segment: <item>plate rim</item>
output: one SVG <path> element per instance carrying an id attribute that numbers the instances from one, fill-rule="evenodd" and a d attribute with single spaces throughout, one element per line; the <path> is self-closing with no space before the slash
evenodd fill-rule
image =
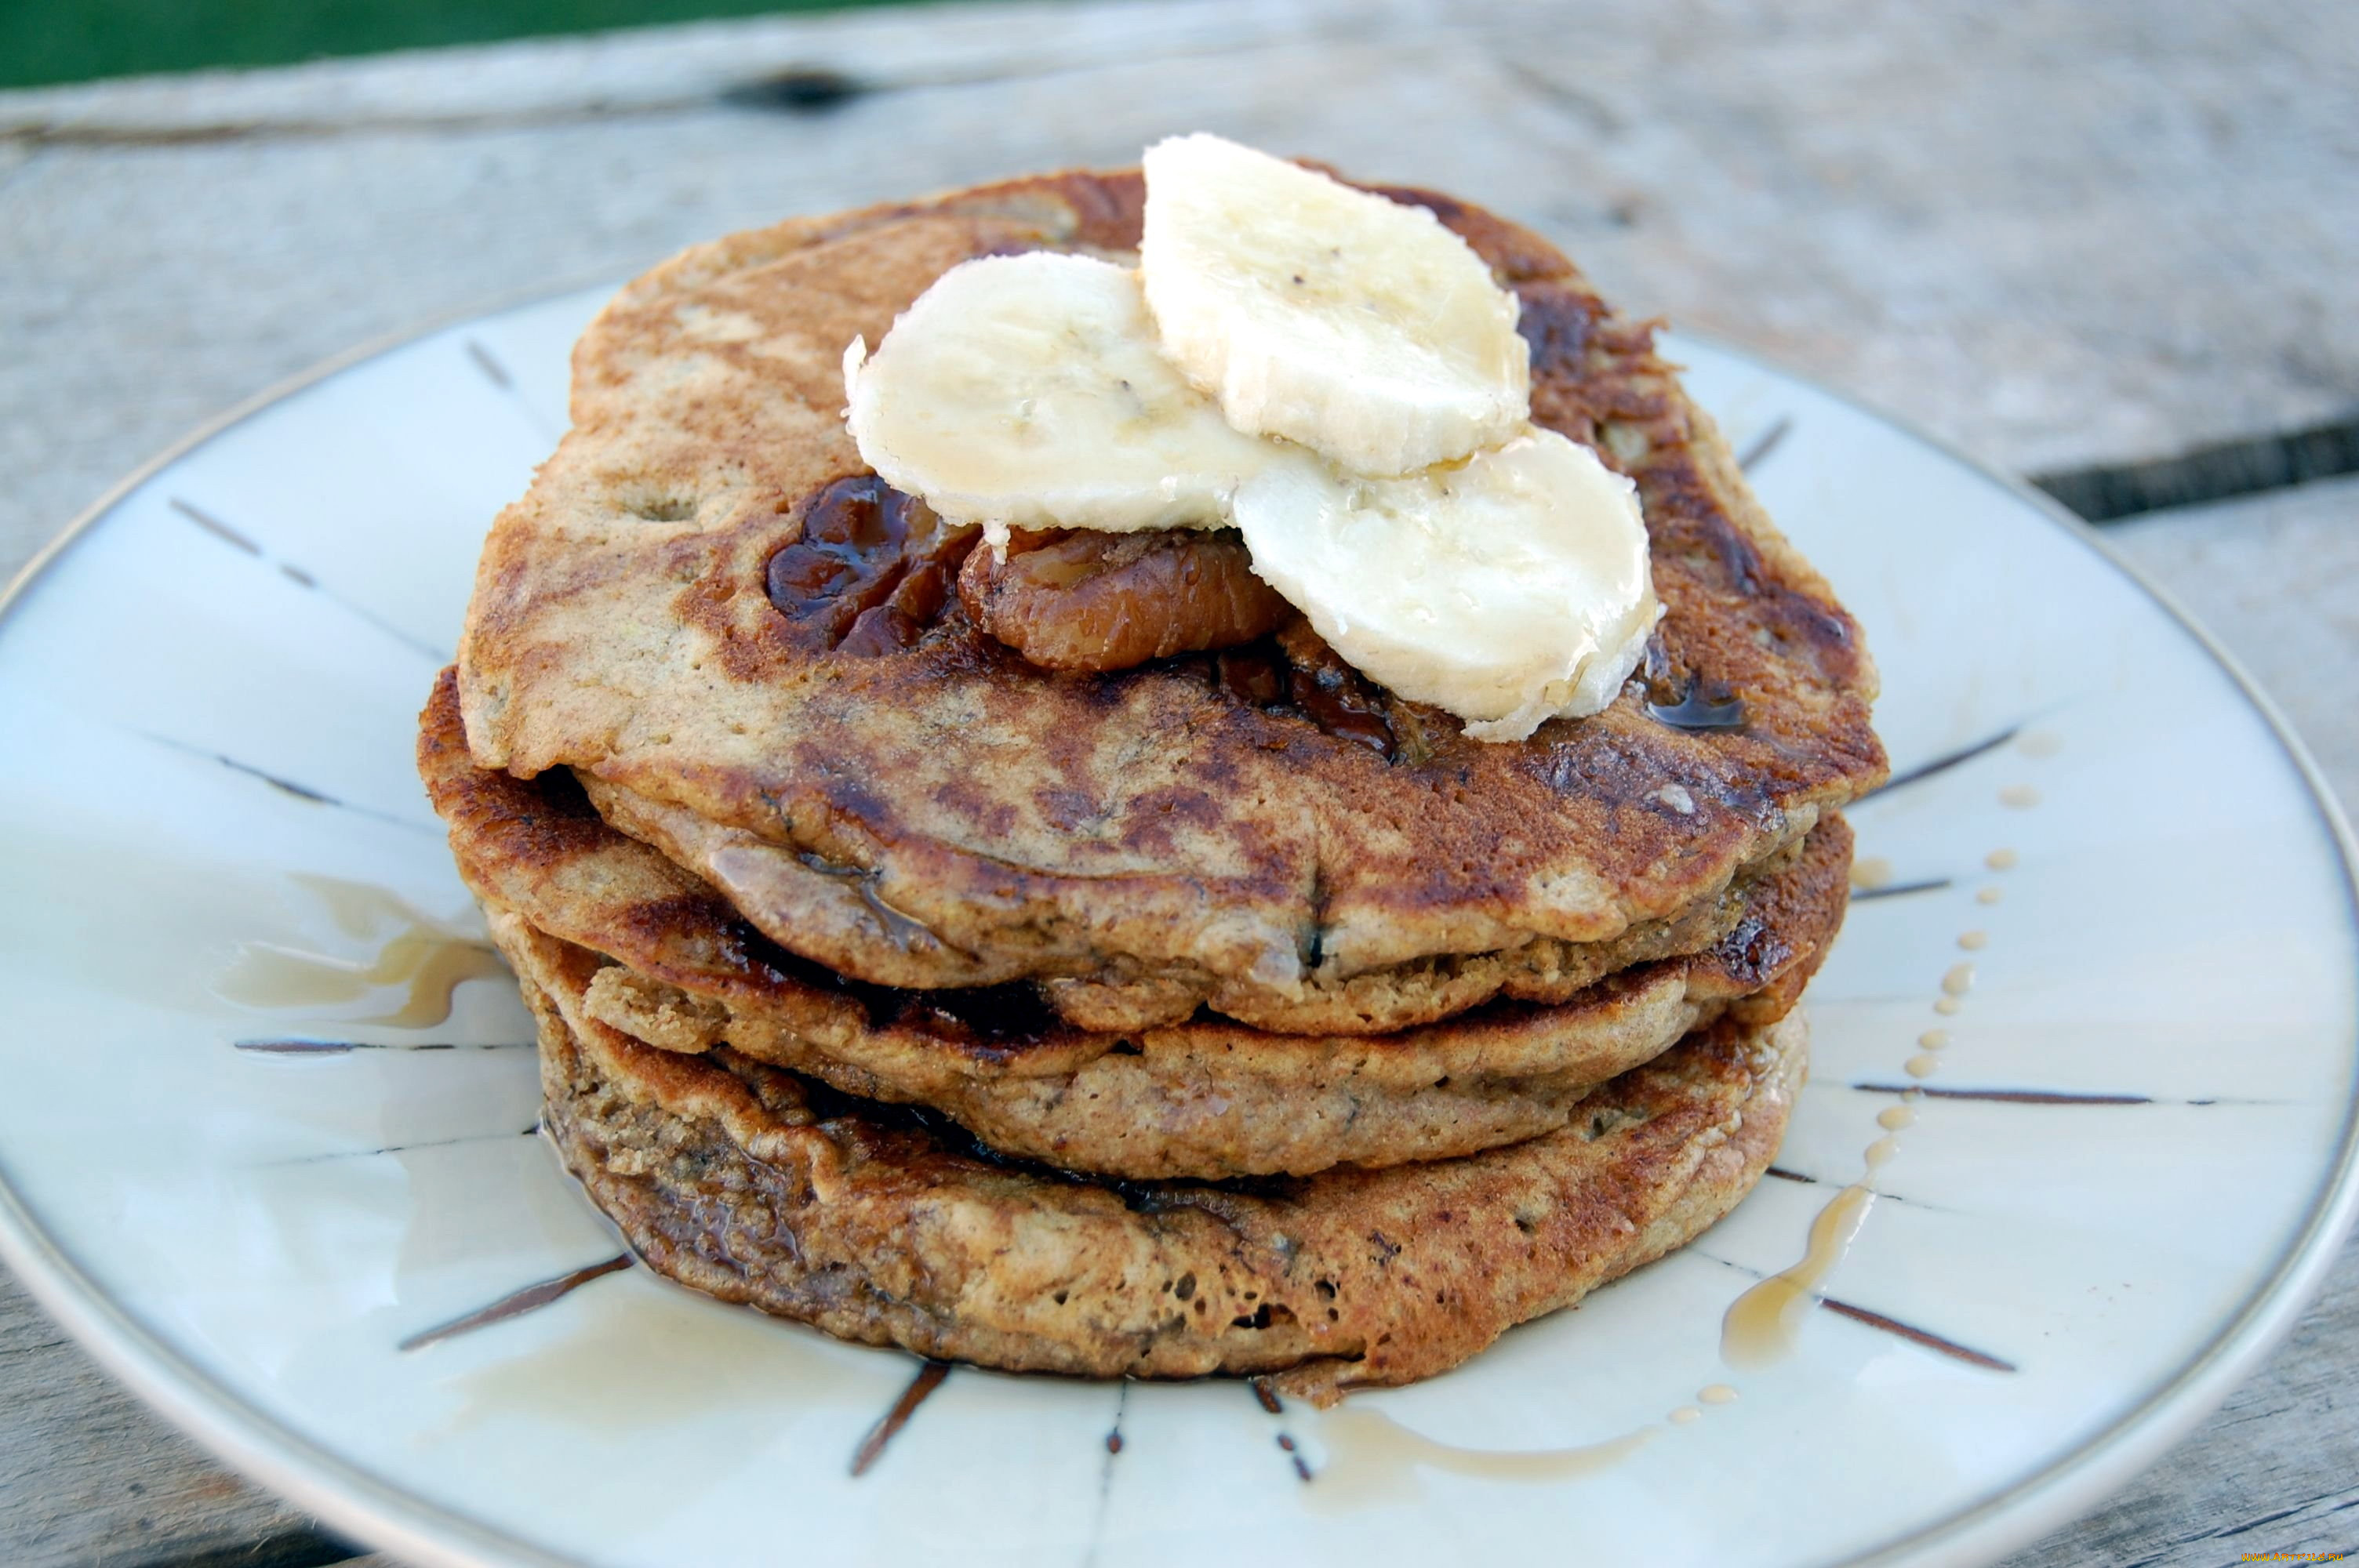
<path id="1" fill-rule="evenodd" d="M 173 1347 L 110 1297 L 30 1213 L 0 1165 L 0 1260 L 77 1345 L 142 1400 L 243 1475 L 340 1531 L 430 1568 L 578 1568 L 576 1563 L 460 1511 L 389 1483 L 270 1415 Z M 1841 1568 L 1957 1568 L 1988 1562 L 2087 1514 L 2213 1412 L 2285 1339 L 2317 1295 L 2359 1218 L 2359 1093 L 2344 1108 L 2338 1152 L 2295 1235 L 2258 1285 L 2199 1350 L 2135 1405 L 2065 1454 L 1953 1512 L 1840 1560 Z M 2267 725 L 2336 848 L 2350 930 L 2359 936 L 2359 839 L 2334 790 L 2282 710 L 2232 653 L 2180 603 L 2053 497 L 1918 423 L 1719 334 L 1675 330 L 1668 333 L 1815 392 L 1905 435 L 2022 502 L 2136 587 L 2210 657 Z M 532 289 L 369 338 L 263 388 L 194 427 L 117 480 L 43 545 L 0 589 L 1 624 L 38 581 L 141 484 L 250 419 L 338 375 L 452 329 L 619 285 L 603 276 Z"/>

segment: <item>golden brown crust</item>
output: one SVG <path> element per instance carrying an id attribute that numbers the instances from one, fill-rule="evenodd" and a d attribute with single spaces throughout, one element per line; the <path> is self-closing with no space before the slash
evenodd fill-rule
<path id="1" fill-rule="evenodd" d="M 840 1336 L 1012 1369 L 1109 1377 L 1274 1373 L 1286 1391 L 1326 1404 L 1349 1389 L 1410 1382 L 1453 1367 L 1516 1324 L 1556 1309 L 1691 1238 L 1750 1189 L 1774 1156 L 1804 1069 L 1800 1017 L 1765 1029 L 1720 1024 L 1595 1092 L 1572 1127 L 1512 1147 L 1451 1161 L 1231 1188 L 1189 1184 L 1096 1184 L 991 1160 L 888 1109 L 834 1099 L 792 1075 L 730 1055 L 686 1057 L 640 1045 L 582 1014 L 580 1002 L 596 959 L 499 915 L 494 933 L 521 968 L 540 1026 L 547 1127 L 575 1174 L 654 1268 L 714 1296 L 809 1322 Z"/>
<path id="2" fill-rule="evenodd" d="M 1085 1031 L 1060 1019 L 1024 987 L 911 992 L 850 983 L 768 945 L 663 857 L 610 829 L 575 797 L 473 766 L 463 752 L 447 679 L 421 732 L 421 764 L 464 877 L 489 903 L 614 960 L 587 985 L 587 1014 L 640 1041 L 691 1054 L 727 1045 L 740 1054 L 814 1076 L 847 1094 L 939 1108 L 996 1150 L 1071 1169 L 1135 1178 L 1306 1174 L 1347 1162 L 1368 1167 L 1464 1154 L 1551 1130 L 1595 1084 L 1644 1062 L 1734 1004 L 1757 1023 L 1781 1016 L 1830 944 L 1844 906 L 1851 836 L 1838 816 L 1812 834 L 1795 864 L 1751 889 L 1731 930 L 1699 954 L 1626 968 L 1553 1006 L 1499 1001 L 1436 1024 L 1382 1035 L 1275 1035 L 1212 1016 L 1129 1032 Z"/>
<path id="3" fill-rule="evenodd" d="M 804 500 L 834 477 L 864 471 L 842 427 L 838 356 L 854 333 L 876 341 L 898 309 L 956 260 L 1012 246 L 1123 247 L 1136 242 L 1136 176 L 1071 174 L 761 232 L 692 252 L 624 291 L 576 350 L 575 428 L 487 543 L 460 660 L 468 733 L 479 761 L 528 776 L 556 765 L 831 870 L 729 890 L 741 909 L 772 933 L 832 935 L 825 962 L 871 979 L 952 985 L 1014 972 L 1088 982 L 1200 973 L 1283 1009 L 1314 971 L 1330 982 L 1428 959 L 1600 941 L 1690 907 L 1882 775 L 1884 759 L 1866 721 L 1875 677 L 1852 622 L 1752 503 L 1718 436 L 1685 399 L 1644 329 L 1614 321 L 1564 260 L 1535 237 L 1477 211 L 1419 192 L 1520 292 L 1534 351 L 1535 417 L 1597 448 L 1639 481 L 1666 618 L 1655 697 L 1671 703 L 1690 686 L 1743 699 L 1744 730 L 1693 733 L 1653 719 L 1636 683 L 1608 712 L 1505 746 L 1469 741 L 1430 713 L 1391 703 L 1386 721 L 1418 739 L 1387 757 L 1294 714 L 1240 702 L 1190 659 L 1097 677 L 1039 672 L 980 633 L 954 607 L 912 646 L 860 658 L 799 643 L 759 589 L 769 556 L 799 537 Z"/>
<path id="4" fill-rule="evenodd" d="M 708 953 L 664 954 L 658 935 L 679 942 L 678 925 L 727 926 L 732 952 L 765 941 L 763 927 L 740 917 L 743 904 L 772 912 L 789 903 L 800 921 L 796 957 L 777 954 L 776 963 L 817 971 L 837 949 L 841 934 L 899 919 L 862 879 L 593 783 L 587 793 L 566 769 L 527 782 L 475 765 L 464 744 L 452 675 L 445 671 L 421 716 L 419 766 L 437 809 L 449 823 L 462 868 L 484 898 L 531 912 L 575 939 L 682 985 L 701 985 Z M 1378 1034 L 1435 1022 L 1499 997 L 1547 1005 L 1564 1003 L 1618 969 L 1701 951 L 1735 927 L 1758 881 L 1787 869 L 1800 848 L 1796 842 L 1748 868 L 1746 875 L 1664 920 L 1639 924 L 1603 942 L 1574 945 L 1539 938 L 1506 953 L 1439 957 L 1338 980 L 1318 970 L 1290 1000 L 1180 967 L 1037 981 L 1050 1008 L 1074 1028 L 1111 1034 L 1186 1022 L 1205 1006 L 1255 1028 L 1292 1034 Z M 886 984 L 985 986 L 1007 982 L 1020 966 L 952 968 L 927 948 L 925 932 L 909 935 L 917 963 L 889 972 Z M 646 855 L 603 828 L 619 825 L 665 853 Z M 785 878 L 805 891 L 798 902 L 777 891 Z M 633 914 L 591 916 L 580 913 L 590 906 Z M 719 879 L 719 890 L 683 867 Z M 610 822 L 590 808 L 603 800 Z"/>

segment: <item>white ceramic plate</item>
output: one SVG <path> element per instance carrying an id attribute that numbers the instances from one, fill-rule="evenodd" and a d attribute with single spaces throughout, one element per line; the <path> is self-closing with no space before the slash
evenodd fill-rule
<path id="1" fill-rule="evenodd" d="M 581 294 L 475 321 L 350 364 L 228 423 L 134 481 L 22 585 L 0 627 L 0 990 L 10 1001 L 0 1056 L 0 1234 L 8 1264 L 116 1372 L 243 1467 L 350 1532 L 425 1563 L 1290 1563 L 1982 1561 L 2094 1503 L 2216 1403 L 2291 1322 L 2354 1206 L 2354 920 L 2339 821 L 2298 750 L 2214 648 L 2027 492 L 1818 389 L 1709 344 L 1676 345 L 1781 521 L 1860 615 L 1886 676 L 1879 721 L 1899 771 L 2006 738 L 1855 809 L 1863 853 L 1920 889 L 1862 902 L 1812 994 L 1816 1066 L 1774 1178 L 1698 1244 L 1425 1386 L 1271 1414 L 1239 1383 L 1122 1387 L 954 1371 L 861 1477 L 849 1462 L 918 1364 L 712 1304 L 625 1267 L 528 1313 L 405 1351 L 409 1338 L 619 1250 L 539 1140 L 527 1017 L 503 979 L 462 979 L 447 1018 L 408 1026 L 385 1018 L 482 966 L 464 940 L 473 917 L 410 766 L 413 718 L 453 643 L 483 530 L 562 428 L 567 348 L 598 301 Z M 1791 1267 L 1908 1086 L 1923 1088 L 1857 1234 L 1782 1360 L 1741 1371 L 1722 1359 L 1723 1314 L 1758 1276 Z"/>

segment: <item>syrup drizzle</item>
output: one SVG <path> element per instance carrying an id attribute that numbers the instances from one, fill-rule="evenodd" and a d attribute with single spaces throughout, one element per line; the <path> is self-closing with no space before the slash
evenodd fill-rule
<path id="1" fill-rule="evenodd" d="M 920 920 L 891 905 L 875 888 L 880 873 L 875 870 L 840 864 L 806 851 L 796 858 L 808 868 L 828 877 L 850 881 L 860 898 L 897 946 L 908 950 L 919 938 L 939 940 L 932 929 Z"/>
<path id="2" fill-rule="evenodd" d="M 390 1011 L 357 1018 L 351 1022 L 413 1028 L 446 1022 L 456 987 L 468 980 L 506 976 L 508 970 L 488 943 L 468 931 L 434 921 L 386 890 L 333 878 L 299 873 L 291 879 L 321 900 L 345 935 L 371 939 L 392 928 L 372 959 L 359 960 L 260 941 L 245 942 L 215 989 L 224 999 L 245 1006 L 285 1009 L 345 1004 L 362 1000 L 382 987 L 405 986 L 407 998 Z"/>
<path id="3" fill-rule="evenodd" d="M 1745 729 L 1747 719 L 1746 708 L 1741 697 L 1728 697 L 1716 700 L 1704 697 L 1701 683 L 1691 678 L 1676 701 L 1668 705 L 1648 700 L 1645 709 L 1656 721 L 1682 730 L 1703 731 L 1735 730 Z"/>
<path id="4" fill-rule="evenodd" d="M 2012 1372 L 2019 1369 L 2012 1364 L 1919 1327 L 1823 1293 L 1814 1298 L 1816 1306 L 1862 1325 L 1986 1368 Z M 1690 1247 L 1690 1250 L 1726 1268 L 1752 1275 L 1758 1281 L 1763 1275 L 1732 1261 Z M 1896 1203 L 1910 1202 L 1889 1194 L 1882 1194 L 1881 1201 Z"/>
<path id="5" fill-rule="evenodd" d="M 1931 1090 L 1915 1086 L 1854 1086 L 1901 1095 L 1901 1104 L 1879 1111 L 1876 1121 L 1883 1133 L 1864 1150 L 1862 1177 L 1835 1195 L 1812 1220 L 1803 1258 L 1781 1273 L 1762 1279 L 1733 1303 L 1723 1320 L 1722 1354 L 1726 1364 L 1743 1369 L 1759 1369 L 1790 1354 L 1810 1306 L 1819 1305 L 1981 1366 L 2012 1371 L 2011 1365 L 1872 1312 L 1825 1297 L 1820 1288 L 1858 1236 L 1877 1198 L 1876 1177 L 1898 1149 L 1900 1134 L 1916 1120 L 1916 1103 L 1927 1095 L 1962 1099 L 1976 1092 Z M 1921 1080 L 1936 1075 L 1952 1038 L 1949 1030 L 1937 1028 L 1924 1032 L 1903 1068 L 1911 1079 Z M 1986 753 L 2017 735 L 2020 726 L 1893 778 L 1886 789 L 1915 782 Z M 1933 1010 L 1944 1015 L 1960 1013 L 1977 977 L 1973 962 L 1958 962 L 1943 974 Z M 2038 803 L 2038 791 L 2022 784 L 2001 792 L 2002 803 L 2025 809 Z M 1980 928 L 1964 931 L 1956 939 L 1957 947 L 1972 952 L 1987 947 L 1990 935 Z M 2021 747 L 2027 754 L 2053 755 L 2061 742 L 2044 733 Z M 1993 849 L 1984 860 L 1992 870 L 2008 870 L 2020 860 L 2012 849 Z M 1872 871 L 1853 879 L 1869 897 L 1889 879 Z M 1986 906 L 1999 902 L 1995 885 L 1981 890 L 1976 902 Z M 1984 1091 L 1986 1098 L 2028 1098 L 2037 1091 Z"/>
<path id="6" fill-rule="evenodd" d="M 1722 1359 L 1740 1370 L 1759 1370 L 1783 1358 L 1794 1347 L 1802 1320 L 1819 1301 L 1818 1288 L 1856 1237 L 1878 1195 L 1868 1184 L 1881 1161 L 1871 1155 L 1868 1175 L 1838 1194 L 1812 1221 L 1805 1257 L 1787 1271 L 1761 1281 L 1740 1296 L 1723 1318 Z"/>
<path id="7" fill-rule="evenodd" d="M 1466 1448 L 1429 1438 L 1372 1408 L 1347 1406 L 1323 1415 L 1318 1431 L 1329 1452 L 1326 1465 L 1314 1474 L 1326 1501 L 1369 1500 L 1399 1496 L 1418 1467 L 1479 1478 L 1536 1482 L 1560 1481 L 1595 1473 L 1622 1461 L 1664 1430 L 1652 1424 L 1600 1443 L 1561 1448 L 1505 1451 Z"/>

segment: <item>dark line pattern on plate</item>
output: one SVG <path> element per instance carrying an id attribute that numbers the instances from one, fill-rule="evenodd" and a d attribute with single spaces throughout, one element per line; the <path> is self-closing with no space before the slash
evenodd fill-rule
<path id="1" fill-rule="evenodd" d="M 1105 1441 L 1109 1455 L 1120 1455 L 1125 1444 L 1121 1424 L 1126 1411 L 1129 1380 L 1125 1378 L 1118 1383 L 1117 1405 L 1114 1422 Z"/>
<path id="2" fill-rule="evenodd" d="M 355 805 L 318 789 L 215 751 L 153 731 L 134 730 L 140 738 L 188 756 L 215 763 L 235 773 L 255 779 L 293 798 L 353 813 L 409 830 L 442 837 L 443 829 L 372 807 Z"/>
<path id="3" fill-rule="evenodd" d="M 264 553 L 259 545 L 229 525 L 179 497 L 171 497 L 168 502 L 169 506 L 202 529 L 248 555 L 260 557 Z"/>
<path id="4" fill-rule="evenodd" d="M 2015 1364 L 1882 1314 L 1814 1292 L 1810 1294 L 1818 1306 L 1863 1325 L 1886 1333 L 1915 1345 L 1985 1369 L 2015 1373 L 2020 1368 Z M 1756 1280 L 1767 1278 L 1763 1271 L 1719 1256 L 1691 1243 L 1681 1250 Z M 1890 1196 L 1878 1192 L 1879 1199 Z"/>
<path id="5" fill-rule="evenodd" d="M 1776 451 L 1793 428 L 1793 421 L 1789 416 L 1780 415 L 1736 460 L 1741 471 L 1749 472 Z"/>
<path id="6" fill-rule="evenodd" d="M 1827 1310 L 1983 1369 L 2011 1373 L 2020 1369 L 2014 1364 L 1875 1312 L 1830 1297 L 1821 1296 L 1818 1303 Z"/>
<path id="7" fill-rule="evenodd" d="M 1270 1378 L 1265 1375 L 1248 1379 L 1248 1384 L 1260 1408 L 1271 1416 L 1283 1416 L 1283 1403 Z M 1313 1473 L 1301 1454 L 1291 1433 L 1280 1429 L 1275 1436 L 1276 1445 L 1290 1458 L 1293 1468 L 1300 1481 L 1307 1483 L 1313 1479 Z"/>
<path id="8" fill-rule="evenodd" d="M 466 341 L 465 349 L 470 359 L 492 384 L 504 392 L 513 391 L 515 383 L 506 368 L 480 341 L 471 337 Z"/>
<path id="9" fill-rule="evenodd" d="M 1852 903 L 1870 902 L 1945 889 L 1953 885 L 1953 878 L 1943 877 L 1902 883 L 1889 884 L 1876 888 L 1853 890 L 1849 897 Z"/>
<path id="10" fill-rule="evenodd" d="M 873 1427 L 853 1454 L 849 1474 L 857 1479 L 873 1465 L 922 1403 L 943 1383 L 951 1369 L 951 1362 L 929 1358 L 892 1406 Z"/>
<path id="11" fill-rule="evenodd" d="M 1852 804 L 1858 805 L 1939 774 L 1983 756 L 2013 740 L 2023 726 L 2017 722 L 1994 735 L 1890 776 L 1883 785 L 1862 795 Z"/>
<path id="12" fill-rule="evenodd" d="M 1124 1451 L 1125 1442 L 1122 1428 L 1130 1384 L 1128 1379 L 1118 1380 L 1117 1403 L 1112 1426 L 1104 1440 L 1105 1457 L 1102 1463 L 1096 1503 L 1093 1512 L 1089 1548 L 1082 1560 L 1082 1568 L 1095 1568 L 1101 1551 L 1115 1461 Z"/>
<path id="13" fill-rule="evenodd" d="M 539 1130 L 537 1124 L 516 1133 L 489 1132 L 353 1151 L 338 1151 L 259 1162 L 253 1169 L 268 1169 L 362 1159 L 423 1150 L 488 1141 L 512 1137 L 534 1137 Z"/>
<path id="14" fill-rule="evenodd" d="M 636 1260 L 628 1252 L 523 1288 L 482 1308 L 413 1335 L 397 1343 L 397 1349 L 407 1353 L 535 1311 L 549 1304 L 591 1281 L 633 1266 Z"/>
<path id="15" fill-rule="evenodd" d="M 2094 1093 L 2031 1089 L 1981 1089 L 1938 1087 L 1917 1084 L 1888 1084 L 1863 1081 L 1850 1087 L 1859 1092 L 1897 1095 L 1917 1095 L 1931 1098 L 2033 1105 L 2075 1105 L 2122 1106 L 2160 1104 L 2151 1096 L 2125 1093 Z M 2178 1103 L 2210 1104 L 2214 1101 L 2190 1101 Z"/>
<path id="16" fill-rule="evenodd" d="M 465 351 L 471 362 L 484 378 L 513 402 L 525 419 L 540 437 L 552 444 L 562 436 L 561 420 L 558 428 L 552 428 L 538 408 L 532 404 L 503 362 L 480 341 L 471 337 L 465 341 Z"/>
<path id="17" fill-rule="evenodd" d="M 451 662 L 451 656 L 366 609 L 321 586 L 310 573 L 284 562 L 273 562 L 288 579 L 320 595 L 350 614 L 433 661 L 439 666 Z M 260 545 L 226 523 L 178 496 L 168 498 L 168 504 L 201 529 L 249 555 L 264 560 L 269 558 Z"/>
<path id="18" fill-rule="evenodd" d="M 260 1054 L 287 1055 L 343 1055 L 353 1052 L 374 1050 L 429 1052 L 433 1051 L 532 1049 L 533 1042 L 375 1042 L 316 1039 L 302 1037 L 271 1037 L 236 1040 L 231 1043 L 234 1049 Z"/>
<path id="19" fill-rule="evenodd" d="M 1771 1166 L 1765 1171 L 1765 1175 L 1799 1184 L 1849 1186 L 1852 1183 L 1838 1183 L 1805 1173 L 1779 1166 Z M 1962 1211 L 1904 1195 L 1878 1187 L 1874 1190 L 1878 1200 L 1936 1213 L 1954 1214 Z M 1738 1267 L 1731 1262 L 1729 1267 Z"/>

